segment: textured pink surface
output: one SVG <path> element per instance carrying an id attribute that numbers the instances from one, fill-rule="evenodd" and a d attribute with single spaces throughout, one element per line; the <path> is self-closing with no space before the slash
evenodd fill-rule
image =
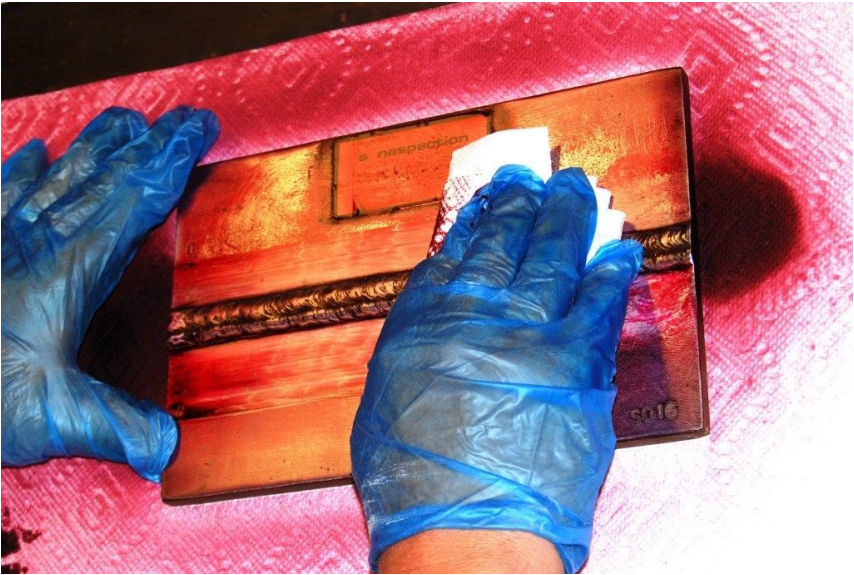
<path id="1" fill-rule="evenodd" d="M 850 5 L 655 5 L 457 5 L 182 67 L 111 80 L 46 95 L 2 102 L 3 159 L 30 137 L 45 137 L 53 154 L 60 152 L 87 120 L 109 104 L 143 109 L 152 117 L 181 102 L 213 108 L 222 120 L 223 136 L 207 161 L 221 160 L 664 67 L 684 66 L 690 78 L 705 314 L 712 429 L 709 439 L 619 451 L 597 507 L 596 531 L 586 572 L 741 567 L 769 568 L 828 564 L 847 548 L 842 529 L 826 523 L 845 503 L 841 457 L 846 406 L 852 399 L 846 376 L 852 343 L 852 9 Z M 123 466 L 78 460 L 2 472 L 3 506 L 9 509 L 8 526 L 39 530 L 42 535 L 2 562 L 17 562 L 33 571 L 365 571 L 367 538 L 355 490 L 347 487 L 179 508 L 162 506 L 157 486 L 143 482 Z M 169 261 L 168 226 L 144 255 L 154 261 Z"/>

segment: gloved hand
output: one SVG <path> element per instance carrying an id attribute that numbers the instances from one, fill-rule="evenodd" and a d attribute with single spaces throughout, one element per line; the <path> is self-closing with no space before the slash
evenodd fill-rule
<path id="1" fill-rule="evenodd" d="M 643 252 L 634 241 L 607 243 L 585 269 L 585 261 L 595 227 L 596 205 L 593 191 L 580 168 L 557 172 L 546 185 L 526 167 L 507 166 L 461 211 L 440 253 L 417 266 L 388 316 L 369 366 L 368 378 L 351 437 L 353 473 L 362 498 L 371 537 L 370 563 L 376 569 L 378 557 L 390 545 L 424 531 L 439 528 L 529 531 L 555 543 L 567 570 L 578 570 L 588 555 L 593 509 L 616 445 L 611 416 L 616 389 L 613 383 L 616 350 L 627 307 L 629 287 L 638 272 Z"/>
<path id="2" fill-rule="evenodd" d="M 163 115 L 150 129 L 140 113 L 118 108 L 107 109 L 86 127 L 62 157 L 47 167 L 45 144 L 34 139 L 2 165 L 2 465 L 27 465 L 58 456 L 85 456 L 129 463 L 143 478 L 158 481 L 177 443 L 177 427 L 170 415 L 150 402 L 137 402 L 126 393 L 95 380 L 76 367 L 77 353 L 92 316 L 112 291 L 149 230 L 163 221 L 182 194 L 192 166 L 211 148 L 220 130 L 212 112 L 183 107 Z"/>

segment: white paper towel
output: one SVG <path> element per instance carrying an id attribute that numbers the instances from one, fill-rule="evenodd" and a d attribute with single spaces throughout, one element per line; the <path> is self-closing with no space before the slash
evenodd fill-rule
<path id="1" fill-rule="evenodd" d="M 552 174 L 549 140 L 547 126 L 522 129 L 506 130 L 493 133 L 455 151 L 452 156 L 448 179 L 444 187 L 443 202 L 430 255 L 437 253 L 446 234 L 456 219 L 458 212 L 474 195 L 481 188 L 490 182 L 495 172 L 504 165 L 513 164 L 526 166 L 546 182 Z M 587 261 L 593 258 L 601 245 L 621 238 L 626 213 L 610 208 L 612 195 L 609 191 L 597 186 L 597 178 L 587 176 L 597 200 L 597 224 Z"/>

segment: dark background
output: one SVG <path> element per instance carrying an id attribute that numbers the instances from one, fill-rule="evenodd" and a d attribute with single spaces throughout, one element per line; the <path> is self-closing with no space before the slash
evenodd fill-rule
<path id="1" fill-rule="evenodd" d="M 56 90 L 108 78 L 177 65 L 282 42 L 309 35 L 435 7 L 437 3 L 391 4 L 358 3 L 304 4 L 90 4 L 21 4 L 2 4 L 2 99 Z M 78 357 L 79 366 L 93 376 L 139 397 L 165 406 L 168 359 L 166 336 L 170 315 L 172 258 L 163 256 L 174 250 L 174 219 L 170 221 L 148 238 L 116 289 L 92 319 Z"/>
<path id="2" fill-rule="evenodd" d="M 126 3 L 122 4 L 102 3 L 7 3 L 2 5 L 2 97 L 6 99 L 51 91 L 117 76 L 173 66 L 282 42 L 313 34 L 365 23 L 443 5 L 448 3 L 417 2 L 413 3 L 226 3 Z"/>

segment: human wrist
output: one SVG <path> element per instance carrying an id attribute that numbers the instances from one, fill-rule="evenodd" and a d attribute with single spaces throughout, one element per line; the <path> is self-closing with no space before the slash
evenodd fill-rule
<path id="1" fill-rule="evenodd" d="M 531 533 L 521 531 L 437 529 L 425 531 L 396 543 L 384 551 L 379 559 L 380 572 L 415 573 L 563 573 L 564 567 L 556 548 L 551 542 Z"/>

